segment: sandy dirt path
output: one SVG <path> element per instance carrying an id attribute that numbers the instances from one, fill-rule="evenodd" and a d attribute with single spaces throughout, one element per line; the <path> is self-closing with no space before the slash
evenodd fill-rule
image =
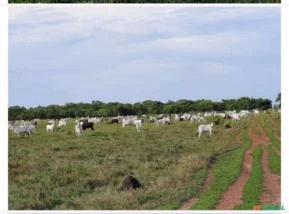
<path id="1" fill-rule="evenodd" d="M 235 182 L 229 187 L 227 191 L 226 191 L 221 195 L 221 199 L 219 200 L 215 209 L 220 210 L 230 210 L 234 209 L 235 206 L 241 204 L 242 202 L 241 198 L 243 189 L 250 176 L 251 169 L 252 165 L 252 154 L 258 144 L 258 142 L 254 141 L 253 140 L 251 146 L 244 154 L 243 165 L 239 176 Z M 250 129 L 249 128 L 248 134 L 254 132 Z"/>
<path id="2" fill-rule="evenodd" d="M 198 191 L 196 195 L 200 195 L 201 193 L 206 191 L 211 183 L 212 181 L 212 171 L 210 167 L 208 170 L 208 174 L 206 180 L 204 184 Z M 195 196 L 191 198 L 182 204 L 182 206 L 178 209 L 181 210 L 188 210 L 196 203 L 196 199 L 197 199 Z"/>

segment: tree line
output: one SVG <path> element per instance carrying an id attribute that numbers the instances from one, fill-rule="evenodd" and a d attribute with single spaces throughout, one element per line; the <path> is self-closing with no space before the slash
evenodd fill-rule
<path id="1" fill-rule="evenodd" d="M 163 113 L 168 114 L 192 112 L 226 111 L 231 110 L 248 110 L 257 109 L 264 110 L 272 108 L 272 102 L 270 99 L 242 97 L 238 99 L 224 99 L 221 101 L 215 101 L 203 99 L 199 100 L 189 100 L 183 99 L 176 101 L 169 101 L 165 103 L 159 101 L 147 100 L 141 102 L 137 102 L 133 104 L 129 103 L 111 102 L 92 101 L 91 103 L 67 103 L 64 105 L 53 105 L 33 107 L 27 108 L 19 106 L 13 106 L 9 107 L 8 112 L 9 120 L 17 120 L 21 119 L 26 120 L 30 120 L 35 118 L 44 119 L 56 119 L 68 117 L 74 118 L 77 117 L 105 117 L 123 115 L 128 115 L 159 114 Z"/>

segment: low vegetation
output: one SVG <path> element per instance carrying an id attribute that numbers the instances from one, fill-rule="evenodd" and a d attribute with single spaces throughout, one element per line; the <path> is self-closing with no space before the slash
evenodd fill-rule
<path id="1" fill-rule="evenodd" d="M 271 112 L 271 115 L 265 114 L 258 118 L 260 124 L 264 130 L 265 130 L 270 142 L 269 143 L 268 149 L 269 155 L 269 165 L 271 172 L 276 173 L 274 174 L 280 175 L 281 173 L 281 159 L 276 152 L 277 150 L 281 151 L 281 144 L 280 140 L 278 140 L 276 136 L 280 136 L 281 125 L 281 121 L 279 116 L 280 115 L 274 112 Z"/>
<path id="2" fill-rule="evenodd" d="M 210 185 L 207 191 L 203 193 L 198 197 L 198 201 L 196 203 L 191 209 L 203 210 L 214 209 L 221 195 L 235 180 L 239 175 L 241 171 L 243 159 L 243 155 L 245 151 L 250 145 L 250 140 L 245 132 L 243 130 L 241 137 L 242 142 L 243 140 L 243 145 L 235 148 L 234 150 L 230 150 L 227 152 L 219 156 L 217 161 L 212 167 L 212 177 L 213 182 Z M 245 120 L 242 125 L 244 129 L 247 125 L 247 121 Z M 234 141 L 237 139 L 232 139 L 230 140 Z"/>
<path id="3" fill-rule="evenodd" d="M 214 209 L 221 195 L 236 179 L 240 174 L 242 167 L 244 153 L 251 145 L 251 141 L 248 135 L 248 127 L 256 123 L 263 123 L 271 121 L 272 114 L 260 113 L 260 115 L 243 118 L 239 121 L 234 121 L 209 117 L 207 123 L 215 122 L 213 135 L 211 137 L 206 133 L 199 139 L 197 133 L 197 125 L 188 121 L 176 122 L 171 125 L 157 127 L 152 123 L 145 122 L 143 131 L 137 133 L 135 127 L 129 126 L 123 128 L 117 124 L 100 123 L 95 126 L 96 130 L 84 131 L 80 137 L 75 137 L 74 130 L 74 120 L 70 120 L 67 127 L 59 128 L 53 133 L 46 133 L 45 127 L 48 120 L 40 120 L 33 136 L 18 137 L 9 132 L 9 209 L 57 209 L 64 210 L 77 209 L 102 210 L 106 209 L 127 210 L 170 210 L 177 209 L 186 201 L 192 197 L 197 197 L 197 202 L 190 208 L 201 210 Z M 252 209 L 252 204 L 258 204 L 262 184 L 261 153 L 261 147 L 257 147 L 253 154 L 253 163 L 250 177 L 244 189 L 243 196 L 244 203 L 235 209 Z M 131 173 L 140 183 L 142 187 L 136 190 L 128 191 L 121 190 L 120 186 L 124 178 Z M 269 166 L 278 174 L 280 170 L 280 158 L 276 160 L 271 144 L 269 152 Z M 212 170 L 212 181 L 205 192 L 199 192 L 200 188 L 204 185 L 209 169 Z M 229 124 L 230 128 L 223 128 Z"/>

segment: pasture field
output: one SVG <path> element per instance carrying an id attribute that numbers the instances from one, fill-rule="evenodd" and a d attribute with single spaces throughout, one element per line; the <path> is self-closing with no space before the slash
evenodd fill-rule
<path id="1" fill-rule="evenodd" d="M 262 179 L 259 159 L 264 149 L 268 149 L 270 170 L 280 175 L 280 157 L 276 157 L 275 150 L 280 149 L 280 119 L 275 112 L 242 118 L 240 121 L 220 120 L 218 125 L 214 126 L 213 136 L 204 133 L 200 139 L 197 135 L 197 124 L 186 121 L 174 123 L 166 126 L 158 127 L 150 123 L 145 123 L 143 132 L 137 133 L 135 127 L 129 126 L 123 128 L 119 125 L 102 123 L 95 125 L 95 130 L 84 131 L 80 137 L 76 137 L 74 133 L 74 120 L 70 120 L 66 128 L 61 128 L 52 133 L 45 133 L 46 120 L 40 121 L 33 136 L 18 137 L 9 132 L 9 210 L 28 209 L 61 210 L 65 209 L 108 210 L 120 209 L 133 210 L 170 210 L 179 209 L 183 203 L 194 196 L 197 200 L 189 209 L 215 209 L 224 192 L 237 179 L 241 172 L 244 152 L 250 147 L 251 142 L 248 135 L 248 129 L 255 129 L 258 125 L 271 140 L 270 147 L 259 148 L 254 153 L 254 163 L 259 164 L 251 170 L 258 173 L 256 179 L 252 176 L 250 183 Z M 139 180 L 144 188 L 131 191 L 118 190 L 124 177 L 131 173 Z M 212 175 L 212 180 L 204 192 L 199 191 L 205 183 L 210 170 Z M 249 193 L 255 189 L 254 185 L 249 189 L 249 182 L 243 196 L 246 202 Z M 253 196 L 256 201 L 261 201 L 258 194 Z M 264 191 L 259 184 L 257 193 Z M 231 128 L 225 129 L 225 124 L 230 124 Z"/>

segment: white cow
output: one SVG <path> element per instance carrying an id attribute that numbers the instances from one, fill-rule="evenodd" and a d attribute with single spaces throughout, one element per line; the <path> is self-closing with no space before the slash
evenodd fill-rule
<path id="1" fill-rule="evenodd" d="M 205 117 L 199 116 L 197 117 L 197 121 L 198 123 L 202 122 L 206 122 L 206 121 Z"/>
<path id="2" fill-rule="evenodd" d="M 136 127 L 138 133 L 139 131 L 140 133 L 141 129 L 143 129 L 143 125 L 142 120 L 134 120 L 133 122 Z"/>
<path id="3" fill-rule="evenodd" d="M 31 136 L 33 132 L 35 129 L 35 125 L 29 124 L 25 124 L 23 125 L 12 125 L 12 130 L 18 137 L 19 135 L 24 136 L 26 133 L 29 136 Z"/>
<path id="4" fill-rule="evenodd" d="M 90 118 L 89 117 L 88 122 L 91 122 L 95 124 L 100 123 L 103 121 L 103 118 L 102 118 L 92 117 L 94 118 Z"/>
<path id="5" fill-rule="evenodd" d="M 209 132 L 210 136 L 212 135 L 213 123 L 209 124 L 200 124 L 198 128 L 199 139 L 201 136 L 202 132 Z"/>
<path id="6" fill-rule="evenodd" d="M 55 121 L 51 120 L 51 122 L 50 120 L 46 126 L 46 130 L 48 134 L 48 132 L 53 132 L 54 131 Z"/>

